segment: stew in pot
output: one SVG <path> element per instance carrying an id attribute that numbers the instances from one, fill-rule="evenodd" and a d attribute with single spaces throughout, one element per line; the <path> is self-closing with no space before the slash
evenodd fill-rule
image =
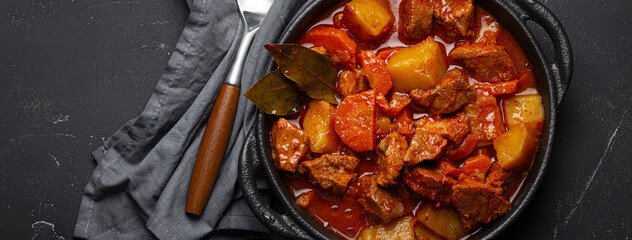
<path id="1" fill-rule="evenodd" d="M 266 44 L 280 67 L 263 78 L 245 94 L 264 112 L 284 116 L 278 118 L 270 133 L 273 159 L 299 205 L 327 228 L 346 239 L 459 239 L 466 238 L 507 212 L 529 169 L 537 147 L 544 119 L 542 103 L 529 62 L 518 44 L 495 18 L 470 0 L 353 0 L 328 11 L 304 33 L 297 44 Z"/>

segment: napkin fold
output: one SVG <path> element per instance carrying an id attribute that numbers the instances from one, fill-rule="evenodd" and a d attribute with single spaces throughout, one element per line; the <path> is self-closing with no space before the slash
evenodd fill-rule
<path id="1" fill-rule="evenodd" d="M 232 63 L 242 30 L 240 24 L 236 0 L 187 0 L 190 12 L 186 25 L 162 76 L 142 113 L 128 122 L 111 136 L 106 143 L 92 154 L 97 165 L 85 189 L 74 233 L 75 237 L 93 239 L 198 239 L 213 236 L 224 238 L 216 230 L 244 230 L 266 233 L 267 229 L 257 220 L 243 200 L 237 184 L 237 160 L 247 133 L 254 120 L 256 107 L 242 96 L 266 71 L 266 67 L 272 59 L 262 46 L 267 43 L 275 43 L 295 14 L 301 11 L 306 0 L 275 0 L 254 41 L 247 58 L 242 76 L 241 94 L 229 144 L 209 201 L 201 217 L 186 214 L 185 209 L 188 187 L 198 149 L 211 107 Z M 265 189 L 267 185 L 264 179 L 260 179 L 259 187 Z"/>

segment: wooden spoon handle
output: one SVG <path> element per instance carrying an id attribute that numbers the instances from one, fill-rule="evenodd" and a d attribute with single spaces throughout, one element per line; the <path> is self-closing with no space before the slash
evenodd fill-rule
<path id="1" fill-rule="evenodd" d="M 214 103 L 199 149 L 191 179 L 188 192 L 186 208 L 186 212 L 198 215 L 201 215 L 208 201 L 218 173 L 230 136 L 239 98 L 240 88 L 231 85 L 223 84 Z"/>

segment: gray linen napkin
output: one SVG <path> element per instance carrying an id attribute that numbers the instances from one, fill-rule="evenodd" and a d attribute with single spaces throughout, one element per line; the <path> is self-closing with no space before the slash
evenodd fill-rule
<path id="1" fill-rule="evenodd" d="M 191 174 L 204 127 L 213 102 L 231 64 L 236 47 L 236 36 L 241 32 L 235 0 L 187 0 L 191 12 L 186 25 L 162 76 L 142 113 L 136 118 L 131 120 L 111 136 L 104 146 L 92 153 L 98 164 L 85 189 L 74 233 L 75 237 L 94 239 L 198 239 L 209 235 L 210 231 L 222 229 L 234 230 L 267 231 L 256 219 L 242 200 L 236 183 L 237 175 L 237 160 L 243 142 L 254 119 L 255 106 L 244 98 L 243 93 L 259 78 L 265 74 L 265 67 L 272 60 L 262 45 L 276 42 L 287 24 L 307 0 L 276 0 L 255 39 L 248 56 L 242 78 L 242 92 L 227 152 L 208 204 L 201 218 L 185 214 L 186 197 Z"/>

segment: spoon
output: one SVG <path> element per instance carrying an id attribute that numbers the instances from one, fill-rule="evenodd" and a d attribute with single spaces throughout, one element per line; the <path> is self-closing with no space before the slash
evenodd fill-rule
<path id="1" fill-rule="evenodd" d="M 240 13 L 240 20 L 244 30 L 242 36 L 233 64 L 224 83 L 221 88 L 218 94 L 208 120 L 199 149 L 189 187 L 186 208 L 186 212 L 197 215 L 201 215 L 208 201 L 218 173 L 228 142 L 232 128 L 237 107 L 240 92 L 241 76 L 246 56 L 252 43 L 254 37 L 274 0 L 237 0 Z"/>

